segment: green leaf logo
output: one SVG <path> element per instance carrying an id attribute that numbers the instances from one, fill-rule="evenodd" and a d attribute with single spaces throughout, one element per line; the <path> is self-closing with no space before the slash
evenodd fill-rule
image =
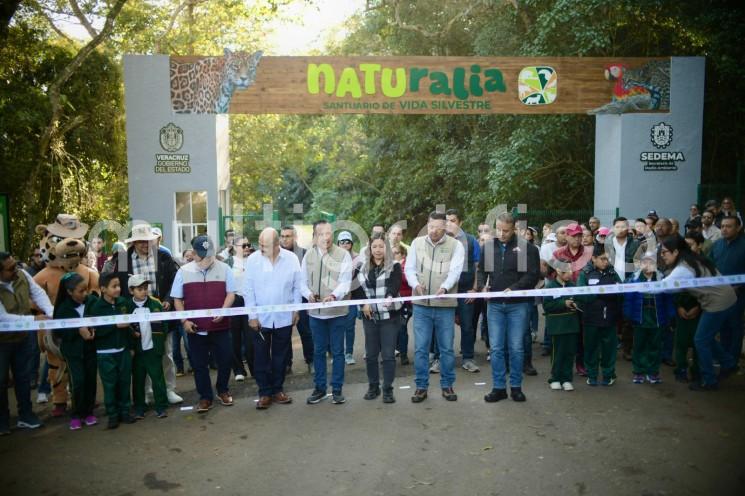
<path id="1" fill-rule="evenodd" d="M 527 105 L 547 105 L 552 103 L 556 100 L 558 87 L 558 76 L 556 72 L 552 67 L 544 66 L 536 66 L 532 67 L 525 67 L 520 70 L 518 78 L 518 86 L 519 98 L 521 102 Z"/>

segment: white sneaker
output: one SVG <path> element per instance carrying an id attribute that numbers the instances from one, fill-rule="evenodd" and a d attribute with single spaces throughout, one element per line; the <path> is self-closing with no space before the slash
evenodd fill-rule
<path id="1" fill-rule="evenodd" d="M 476 365 L 474 361 L 469 359 L 463 362 L 462 367 L 465 370 L 472 373 L 476 373 L 480 372 L 480 368 Z"/>
<path id="2" fill-rule="evenodd" d="M 439 374 L 440 372 L 440 363 L 439 359 L 434 359 L 429 369 L 429 373 L 434 374 Z"/>
<path id="3" fill-rule="evenodd" d="M 491 359 L 491 353 L 489 353 L 491 352 L 487 353 L 486 358 L 487 361 L 490 361 Z"/>
<path id="4" fill-rule="evenodd" d="M 345 361 L 346 365 L 352 365 L 356 364 L 356 360 L 354 358 L 352 354 L 346 354 L 345 357 Z"/>
<path id="5" fill-rule="evenodd" d="M 560 386 L 562 387 L 564 391 L 573 391 L 574 389 L 574 388 L 571 382 L 565 382 Z"/>
<path id="6" fill-rule="evenodd" d="M 48 396 L 46 393 L 40 392 L 37 395 L 37 403 L 41 404 L 46 403 L 48 403 Z"/>
<path id="7" fill-rule="evenodd" d="M 178 404 L 183 402 L 183 398 L 177 394 L 173 391 L 167 391 L 167 397 L 170 404 Z"/>
<path id="8" fill-rule="evenodd" d="M 397 349 L 395 349 L 394 354 L 395 358 L 396 357 L 400 356 L 400 351 Z"/>
<path id="9" fill-rule="evenodd" d="M 145 404 L 150 406 L 154 404 L 154 395 L 152 391 L 148 392 L 146 392 Z"/>
<path id="10" fill-rule="evenodd" d="M 245 380 L 245 376 L 241 374 L 237 374 L 235 377 L 235 380 L 238 382 L 244 382 Z"/>
<path id="11" fill-rule="evenodd" d="M 560 382 L 556 381 L 550 383 L 550 389 L 553 390 L 561 390 L 562 388 L 562 386 Z"/>

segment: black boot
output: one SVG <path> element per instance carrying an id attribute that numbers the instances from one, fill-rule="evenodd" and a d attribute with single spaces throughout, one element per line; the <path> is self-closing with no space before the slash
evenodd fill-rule
<path id="1" fill-rule="evenodd" d="M 407 354 L 403 353 L 400 356 L 400 363 L 402 366 L 409 365 L 410 363 Z"/>
<path id="2" fill-rule="evenodd" d="M 392 387 L 388 387 L 383 389 L 383 402 L 386 403 L 393 403 L 396 401 L 394 396 L 393 393 L 393 389 Z"/>
<path id="3" fill-rule="evenodd" d="M 362 397 L 366 400 L 371 400 L 375 399 L 379 396 L 381 392 L 380 388 L 378 384 L 370 384 L 367 393 Z"/>
<path id="4" fill-rule="evenodd" d="M 524 363 L 523 372 L 526 375 L 530 376 L 534 376 L 538 375 L 538 374 L 537 370 L 533 367 L 532 362 L 532 360 L 529 360 Z"/>

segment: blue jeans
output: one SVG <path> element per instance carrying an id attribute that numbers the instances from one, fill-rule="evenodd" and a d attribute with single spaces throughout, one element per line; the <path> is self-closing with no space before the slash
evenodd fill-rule
<path id="1" fill-rule="evenodd" d="M 27 333 L 28 337 L 17 343 L 0 343 L 0 425 L 9 426 L 9 413 L 8 390 L 9 373 L 12 369 L 15 385 L 15 392 L 19 418 L 32 413 L 31 392 L 30 385 L 33 348 L 32 341 L 36 339 L 35 333 Z"/>
<path id="2" fill-rule="evenodd" d="M 724 329 L 730 328 L 736 321 L 735 315 L 737 308 L 736 304 L 725 310 L 718 312 L 711 312 L 703 311 L 694 338 L 694 343 L 697 353 L 702 382 L 708 385 L 718 383 L 718 378 L 714 371 L 713 362 L 715 358 L 719 361 L 722 369 L 728 369 L 736 366 L 736 360 L 716 339 L 716 335 Z"/>
<path id="3" fill-rule="evenodd" d="M 461 333 L 461 349 L 463 361 L 468 360 L 472 360 L 474 357 L 474 348 L 476 336 L 476 332 L 473 323 L 473 317 L 475 309 L 475 305 L 472 303 L 465 303 L 465 299 L 459 299 L 457 301 L 458 305 L 456 310 L 459 316 Z"/>
<path id="4" fill-rule="evenodd" d="M 188 334 L 188 339 L 191 352 L 191 364 L 193 369 L 196 388 L 201 400 L 213 401 L 214 397 L 210 379 L 210 373 L 208 365 L 210 352 L 215 359 L 217 366 L 216 390 L 218 394 L 229 392 L 228 383 L 230 377 L 233 354 L 231 336 L 229 330 L 207 332 L 207 335 Z"/>
<path id="5" fill-rule="evenodd" d="M 742 352 L 743 330 L 743 311 L 745 311 L 745 288 L 739 288 L 735 312 L 734 319 L 729 326 L 723 329 L 720 337 L 722 346 L 737 362 Z"/>
<path id="6" fill-rule="evenodd" d="M 413 308 L 415 355 L 414 365 L 415 369 L 415 380 L 417 389 L 427 389 L 429 382 L 429 350 L 434 331 L 439 347 L 441 371 L 440 376 L 440 384 L 443 389 L 452 387 L 455 381 L 455 374 L 454 370 L 455 360 L 453 348 L 455 307 L 432 307 L 414 304 Z"/>
<path id="7" fill-rule="evenodd" d="M 185 351 L 191 365 L 190 350 L 186 334 L 180 322 L 179 322 L 170 335 L 172 340 L 173 348 L 173 359 L 178 371 L 184 371 L 184 358 L 181 349 L 181 341 L 183 340 Z"/>
<path id="8" fill-rule="evenodd" d="M 315 387 L 320 390 L 327 390 L 327 375 L 326 356 L 327 350 L 331 349 L 333 359 L 331 381 L 332 390 L 341 390 L 344 382 L 345 363 L 344 358 L 344 339 L 347 323 L 347 315 L 328 319 L 321 319 L 310 316 L 310 325 L 314 346 L 314 363 Z"/>
<path id="9" fill-rule="evenodd" d="M 358 307 L 355 305 L 351 305 L 347 308 L 349 309 L 348 313 L 345 318 L 345 354 L 353 354 L 355 337 L 355 329 L 356 321 L 358 313 Z"/>
<path id="10" fill-rule="evenodd" d="M 488 302 L 488 325 L 491 349 L 490 348 L 493 385 L 494 389 L 506 389 L 506 381 L 505 346 L 508 350 L 510 366 L 510 387 L 515 388 L 520 388 L 522 383 L 522 375 L 524 359 L 524 342 L 531 303 L 510 303 Z"/>

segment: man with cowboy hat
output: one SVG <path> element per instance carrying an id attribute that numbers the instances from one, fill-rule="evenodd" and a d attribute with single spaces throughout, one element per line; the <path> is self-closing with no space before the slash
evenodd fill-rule
<path id="1" fill-rule="evenodd" d="M 174 279 L 179 268 L 173 257 L 163 250 L 158 249 L 158 234 L 154 233 L 149 224 L 138 224 L 133 226 L 131 236 L 124 241 L 128 247 L 125 256 L 115 256 L 114 269 L 120 280 L 122 291 L 122 297 L 130 297 L 127 282 L 130 276 L 137 274 L 142 275 L 153 283 L 148 286 L 149 294 L 161 301 L 165 311 L 173 310 L 173 300 L 170 296 L 171 289 Z M 175 392 L 176 384 L 176 370 L 173 358 L 173 348 L 171 339 L 166 339 L 166 351 L 163 356 L 163 368 L 166 381 L 168 401 L 172 404 L 182 403 L 184 399 Z"/>
<path id="2" fill-rule="evenodd" d="M 47 294 L 51 301 L 55 301 L 62 276 L 68 272 L 77 272 L 87 283 L 88 291 L 99 292 L 98 273 L 80 262 L 87 251 L 84 238 L 90 226 L 81 222 L 75 214 L 59 214 L 53 223 L 36 226 L 36 232 L 42 235 L 40 246 L 43 259 L 47 262 L 47 266 L 36 274 L 33 279 Z M 38 334 L 40 349 L 46 353 L 50 370 L 49 381 L 53 388 L 53 404 L 52 416 L 57 417 L 64 415 L 68 398 L 67 386 L 66 363 L 50 334 L 40 330 Z"/>

